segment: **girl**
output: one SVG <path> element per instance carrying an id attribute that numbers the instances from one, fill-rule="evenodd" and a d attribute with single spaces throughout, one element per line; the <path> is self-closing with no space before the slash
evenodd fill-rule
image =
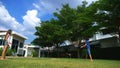
<path id="1" fill-rule="evenodd" d="M 5 37 L 5 43 L 4 48 L 2 53 L 1 60 L 4 60 L 5 58 L 6 52 L 9 45 L 11 45 L 11 42 L 10 42 L 12 34 L 12 30 L 9 29 L 6 34 Z"/>

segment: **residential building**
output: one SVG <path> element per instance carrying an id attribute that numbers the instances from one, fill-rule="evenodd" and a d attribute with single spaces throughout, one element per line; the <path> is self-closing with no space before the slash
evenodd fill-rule
<path id="1" fill-rule="evenodd" d="M 12 43 L 9 47 L 12 49 L 15 49 L 17 55 L 23 55 L 23 47 L 24 43 L 27 38 L 27 37 L 18 33 L 14 31 L 12 31 L 12 38 L 11 39 Z M 5 30 L 0 30 L 0 48 L 1 48 L 5 47 L 3 46 L 4 44 L 4 38 L 6 34 L 7 31 Z"/>
<path id="2" fill-rule="evenodd" d="M 96 34 L 94 34 L 94 36 L 89 39 L 90 44 L 91 48 L 91 53 L 92 51 L 93 58 L 108 59 L 120 59 L 120 55 L 118 55 L 120 51 L 120 42 L 118 34 L 113 33 L 105 32 L 107 30 L 103 29 L 102 28 L 101 32 L 96 32 Z M 65 46 L 65 45 L 55 49 L 53 50 L 56 51 L 56 54 L 58 50 L 59 52 L 59 54 L 62 55 L 58 57 L 65 57 L 68 55 L 66 54 L 71 54 L 71 57 L 76 58 L 77 58 L 77 52 L 78 48 L 81 48 L 79 47 L 78 46 L 77 42 L 72 42 L 74 43 L 70 43 L 70 44 Z M 82 55 L 83 50 L 84 52 L 84 47 L 83 49 L 80 49 L 80 55 Z M 84 40 L 82 40 L 80 44 L 80 46 L 84 44 Z"/>
<path id="3" fill-rule="evenodd" d="M 26 57 L 34 57 L 35 56 L 36 57 L 40 57 L 41 55 L 41 49 L 43 49 L 39 46 L 30 44 L 25 44 L 23 48 L 24 52 L 23 56 Z"/>

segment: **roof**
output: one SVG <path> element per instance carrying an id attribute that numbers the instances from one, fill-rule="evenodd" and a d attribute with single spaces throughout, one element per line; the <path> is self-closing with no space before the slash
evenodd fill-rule
<path id="1" fill-rule="evenodd" d="M 36 45 L 29 44 L 25 44 L 24 47 L 31 48 L 40 48 L 40 46 Z"/>
<path id="2" fill-rule="evenodd" d="M 29 39 L 27 37 L 16 32 L 12 32 L 13 35 L 16 35 L 21 37 L 25 39 Z"/>
<path id="3" fill-rule="evenodd" d="M 27 39 L 29 39 L 27 37 L 14 31 L 12 31 L 12 35 L 16 35 L 22 38 Z M 0 35 L 5 35 L 7 31 L 8 30 L 0 30 Z"/>
<path id="4" fill-rule="evenodd" d="M 8 32 L 5 30 L 0 30 L 0 32 Z"/>

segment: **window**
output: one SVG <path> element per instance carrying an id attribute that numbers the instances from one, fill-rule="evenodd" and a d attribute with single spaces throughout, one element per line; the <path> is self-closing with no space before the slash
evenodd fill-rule
<path id="1" fill-rule="evenodd" d="M 21 41 L 20 43 L 20 48 L 24 47 L 23 46 L 23 43 Z"/>
<path id="2" fill-rule="evenodd" d="M 0 36 L 0 46 L 3 45 L 4 45 L 4 41 L 5 43 L 4 38 L 3 36 L 2 36 Z"/>
<path id="3" fill-rule="evenodd" d="M 12 45 L 12 49 L 15 49 L 17 51 L 19 41 L 15 39 L 13 39 Z"/>
<path id="4" fill-rule="evenodd" d="M 5 45 L 5 40 L 1 39 L 0 40 L 0 46 L 3 45 Z"/>
<path id="5" fill-rule="evenodd" d="M 3 41 L 4 40 L 0 39 L 0 45 L 3 45 Z"/>

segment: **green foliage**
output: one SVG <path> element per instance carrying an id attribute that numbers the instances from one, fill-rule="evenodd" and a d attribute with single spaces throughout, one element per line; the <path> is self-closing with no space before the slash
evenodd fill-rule
<path id="1" fill-rule="evenodd" d="M 120 0 L 99 0 L 100 1 L 96 2 L 98 10 L 99 9 L 96 15 L 96 18 L 98 19 L 96 19 L 99 24 L 101 25 L 102 23 L 102 26 L 107 27 L 109 28 L 107 29 L 114 29 L 116 30 L 112 30 L 111 34 L 113 31 L 119 34 L 120 36 L 120 28 L 119 30 L 120 26 L 120 8 L 119 10 L 120 6 Z"/>
<path id="2" fill-rule="evenodd" d="M 14 50 L 12 50 L 8 48 L 6 54 L 6 56 L 11 56 L 13 51 Z"/>
<path id="3" fill-rule="evenodd" d="M 58 20 L 60 25 L 67 30 L 69 30 L 73 28 L 74 26 L 74 22 L 73 22 L 76 18 L 77 20 L 77 14 L 75 9 L 73 8 L 69 8 L 71 7 L 67 4 L 65 5 L 63 5 L 62 9 L 59 11 L 54 13 L 54 16 L 57 17 Z"/>
<path id="4" fill-rule="evenodd" d="M 77 7 L 78 8 L 72 8 L 67 4 L 63 5 L 63 6 L 60 11 L 59 9 L 58 12 L 54 12 L 54 16 L 58 19 L 54 19 L 52 18 L 51 20 L 42 22 L 40 26 L 36 27 L 37 33 L 36 31 L 35 35 L 38 36 L 32 43 L 33 43 L 43 46 L 56 46 L 58 47 L 63 41 L 67 40 L 74 41 L 78 41 L 83 39 L 84 38 L 93 36 L 93 34 L 94 34 L 96 30 L 94 29 L 96 28 L 92 26 L 95 21 L 94 17 L 95 15 L 95 11 L 98 11 L 94 7 L 95 4 L 94 3 L 91 5 L 87 7 L 87 2 L 85 1 L 84 0 L 82 5 Z M 79 53 L 79 50 L 78 51 Z"/>
<path id="5" fill-rule="evenodd" d="M 91 5 L 87 7 L 86 8 L 87 2 L 84 1 L 82 5 L 83 6 L 79 6 L 76 8 L 70 8 L 68 4 L 62 6 L 64 7 L 57 13 L 57 12 L 53 14 L 58 18 L 58 22 L 59 21 L 61 26 L 67 30 L 70 30 L 68 31 L 69 33 L 69 39 L 75 41 L 79 39 L 81 39 L 87 35 L 89 35 L 90 38 L 95 32 L 95 29 L 94 31 L 92 26 L 94 21 L 95 22 L 94 18 L 92 18 L 96 15 L 95 14 L 94 12 L 98 10 L 92 10 L 94 6 L 94 2 L 93 5 Z M 88 31 L 90 32 L 86 34 L 87 31 Z M 92 31 L 90 30 L 88 29 L 92 29 Z M 92 34 L 89 34 L 90 33 Z"/>
<path id="6" fill-rule="evenodd" d="M 43 46 L 54 46 L 52 45 L 57 44 L 64 41 L 67 37 L 67 31 L 63 29 L 60 25 L 56 25 L 58 24 L 53 21 L 55 20 L 50 20 L 52 21 L 46 21 L 40 24 L 42 25 L 39 27 L 40 26 L 36 27 L 37 32 L 34 34 L 38 36 L 39 37 L 35 39 L 34 44 L 35 42 L 36 41 L 40 42 L 37 44 L 41 45 L 40 44 Z"/>
<path id="7" fill-rule="evenodd" d="M 36 28 L 37 32 L 36 30 L 35 34 L 37 37 L 32 43 L 43 46 L 51 46 L 58 45 L 64 41 L 65 40 L 75 41 L 80 40 L 86 37 L 92 37 L 95 32 L 99 30 L 102 27 L 108 27 L 108 29 L 115 29 L 111 31 L 114 32 L 115 32 L 120 34 L 120 8 L 120 1 L 118 0 L 110 1 L 112 0 L 101 0 L 94 2 L 88 6 L 87 5 L 86 7 L 87 3 L 86 1 L 83 1 L 82 5 L 77 7 L 78 8 L 72 8 L 67 4 L 63 5 L 63 6 L 60 11 L 59 9 L 58 12 L 54 12 L 54 15 L 56 19 L 52 18 L 52 19 L 46 21 L 42 21 L 42 22 L 39 27 L 38 25 Z M 96 22 L 98 24 L 97 26 L 93 26 L 93 24 Z"/>
<path id="8" fill-rule="evenodd" d="M 0 48 L 0 57 L 1 55 L 3 50 L 4 49 Z"/>
<path id="9" fill-rule="evenodd" d="M 8 48 L 6 54 L 6 56 L 11 56 L 12 55 L 12 51 L 13 53 L 14 51 Z M 4 48 L 0 48 L 0 56 L 1 56 L 3 49 Z"/>
<path id="10" fill-rule="evenodd" d="M 38 57 L 38 52 L 34 50 L 32 52 L 33 57 Z"/>

